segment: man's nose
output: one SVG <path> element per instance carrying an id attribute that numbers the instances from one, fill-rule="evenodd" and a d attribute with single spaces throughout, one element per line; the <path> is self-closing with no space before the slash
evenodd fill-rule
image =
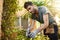
<path id="1" fill-rule="evenodd" d="M 33 11 L 29 10 L 30 13 Z"/>

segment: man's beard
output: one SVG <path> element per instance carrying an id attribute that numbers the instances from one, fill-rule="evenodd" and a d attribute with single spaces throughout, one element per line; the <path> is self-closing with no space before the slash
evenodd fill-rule
<path id="1" fill-rule="evenodd" d="M 36 14 L 36 10 L 34 8 L 34 12 L 33 10 L 32 14 Z"/>

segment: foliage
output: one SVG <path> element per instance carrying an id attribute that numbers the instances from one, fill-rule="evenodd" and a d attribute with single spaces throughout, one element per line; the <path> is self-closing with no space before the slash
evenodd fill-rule
<path id="1" fill-rule="evenodd" d="M 17 9 L 18 11 L 18 4 L 17 0 L 4 0 L 3 4 L 3 8 L 2 19 L 2 23 L 1 27 L 2 25 L 2 30 L 4 33 L 4 35 L 3 40 L 9 40 L 7 39 L 12 40 L 14 39 L 10 36 L 15 32 L 17 32 L 13 30 L 15 30 L 14 26 L 16 25 L 14 23 L 16 19 L 16 14 L 15 16 Z"/>
<path id="2" fill-rule="evenodd" d="M 34 38 L 27 38 L 25 34 L 26 32 L 26 30 L 18 30 L 18 34 L 17 35 L 16 40 L 48 40 L 50 39 L 46 36 L 47 37 L 43 36 L 45 35 L 39 34 L 33 39 Z"/>
<path id="3" fill-rule="evenodd" d="M 41 6 L 46 4 L 45 1 L 41 1 L 37 2 L 34 2 L 32 3 L 38 6 Z"/>
<path id="4" fill-rule="evenodd" d="M 21 16 L 23 19 L 27 19 L 31 17 L 32 14 L 28 12 L 26 14 Z"/>

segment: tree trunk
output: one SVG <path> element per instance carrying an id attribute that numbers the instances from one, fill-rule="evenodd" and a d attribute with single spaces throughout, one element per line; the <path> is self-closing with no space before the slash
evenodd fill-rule
<path id="1" fill-rule="evenodd" d="M 1 40 L 2 33 L 1 28 L 1 24 L 2 16 L 3 4 L 3 0 L 0 0 L 0 40 Z"/>

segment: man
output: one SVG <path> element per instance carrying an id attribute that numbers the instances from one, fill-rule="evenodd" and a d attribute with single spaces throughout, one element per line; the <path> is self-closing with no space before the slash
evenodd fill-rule
<path id="1" fill-rule="evenodd" d="M 32 13 L 31 19 L 33 19 L 35 21 L 36 20 L 40 22 L 41 23 L 41 27 L 40 27 L 32 32 L 30 32 L 31 28 L 30 27 L 27 29 L 27 33 L 26 33 L 28 37 L 33 38 L 40 32 L 43 30 L 44 30 L 44 35 L 49 35 L 47 36 L 51 39 L 49 40 L 58 40 L 58 34 L 57 36 L 58 29 L 55 21 L 51 15 L 50 14 L 49 10 L 44 6 L 36 7 L 32 2 L 28 1 L 29 2 L 25 2 L 24 7 L 25 9 L 31 13 Z M 33 26 L 33 28 L 34 28 L 34 27 Z"/>

